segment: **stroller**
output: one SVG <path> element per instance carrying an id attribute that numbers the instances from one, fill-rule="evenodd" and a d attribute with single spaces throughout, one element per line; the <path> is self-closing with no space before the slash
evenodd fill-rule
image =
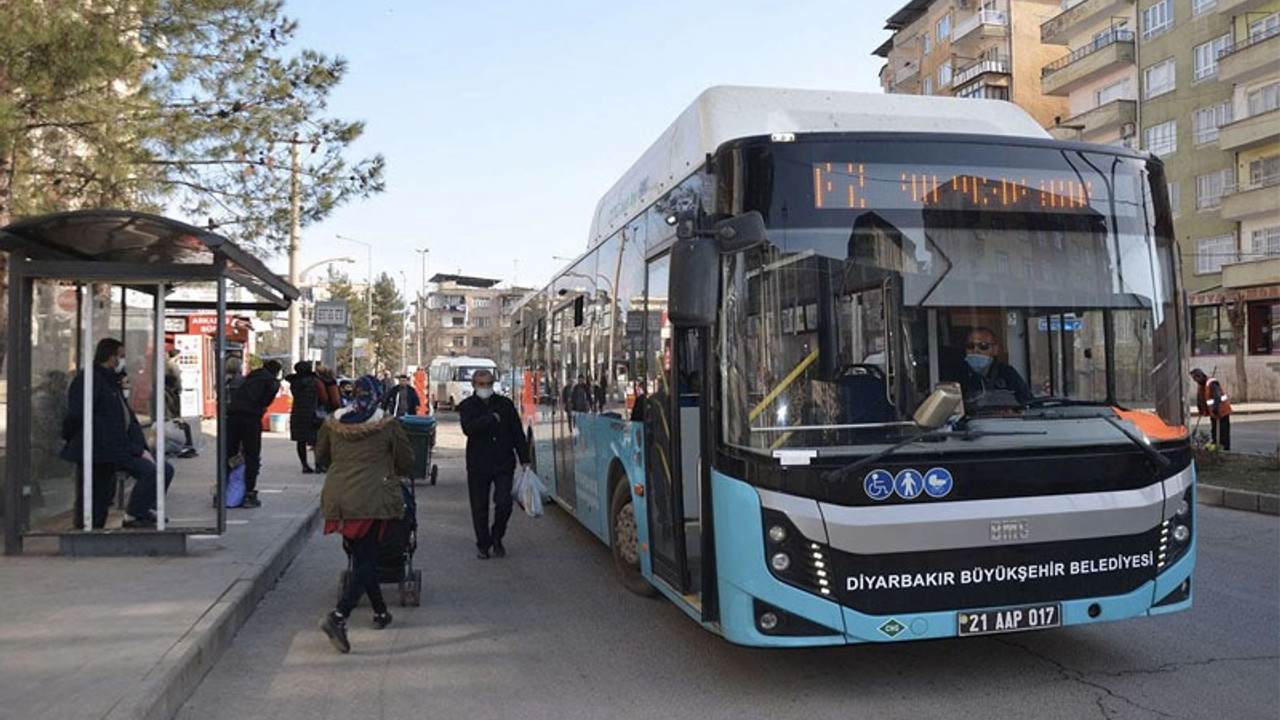
<path id="1" fill-rule="evenodd" d="M 413 559 L 417 545 L 417 535 L 416 494 L 412 483 L 401 482 L 401 491 L 405 507 L 403 518 L 386 521 L 382 546 L 380 550 L 377 565 L 377 581 L 381 584 L 398 584 L 399 602 L 401 607 L 421 605 L 421 570 L 413 567 Z M 349 566 L 340 574 L 339 597 L 346 588 L 353 570 L 353 559 L 348 541 L 343 539 L 343 548 L 347 555 Z"/>

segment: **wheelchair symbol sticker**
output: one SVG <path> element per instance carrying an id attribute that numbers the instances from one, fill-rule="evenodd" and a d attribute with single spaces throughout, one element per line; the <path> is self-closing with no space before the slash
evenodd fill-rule
<path id="1" fill-rule="evenodd" d="M 899 472 L 894 479 L 894 489 L 901 498 L 908 500 L 918 497 L 923 490 L 923 478 L 918 471 L 908 468 Z"/>
<path id="2" fill-rule="evenodd" d="M 887 498 L 894 493 L 894 480 L 893 475 L 883 469 L 877 469 L 869 472 L 864 479 L 864 491 L 870 499 L 879 501 Z"/>
<path id="3" fill-rule="evenodd" d="M 928 470 L 924 477 L 924 489 L 931 497 L 938 498 L 942 498 L 949 494 L 953 486 L 953 479 L 949 471 L 944 468 L 933 468 Z"/>

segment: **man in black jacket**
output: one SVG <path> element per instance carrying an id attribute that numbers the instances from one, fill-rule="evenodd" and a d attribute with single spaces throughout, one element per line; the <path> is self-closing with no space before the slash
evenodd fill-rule
<path id="1" fill-rule="evenodd" d="M 494 394 L 494 374 L 487 370 L 477 370 L 472 378 L 474 394 L 461 402 L 458 408 L 462 428 L 467 437 L 466 461 L 470 502 L 479 559 L 489 559 L 491 550 L 496 557 L 505 557 L 505 549 L 502 541 L 513 508 L 512 488 L 517 457 L 523 468 L 530 464 L 529 450 L 521 421 L 511 400 L 503 396 Z M 493 526 L 489 527 L 489 502 L 490 486 L 495 508 Z"/>
<path id="2" fill-rule="evenodd" d="M 154 527 L 156 523 L 154 507 L 156 496 L 156 466 L 135 413 L 124 396 L 119 377 L 125 368 L 125 351 L 123 343 L 113 338 L 104 338 L 96 345 L 93 368 L 92 409 L 92 467 L 83 473 L 92 484 L 92 528 L 105 528 L 109 504 L 115 492 L 115 472 L 122 471 L 134 477 L 136 482 L 128 500 L 124 527 Z M 69 386 L 67 414 L 63 426 L 64 447 L 60 457 L 78 465 L 83 462 L 85 373 L 81 371 Z M 173 466 L 166 461 L 164 470 L 166 491 L 174 475 Z"/>
<path id="3" fill-rule="evenodd" d="M 265 361 L 259 369 L 253 371 L 232 390 L 228 410 L 227 428 L 228 432 L 227 451 L 228 458 L 241 453 L 245 464 L 245 496 L 241 506 L 251 508 L 261 507 L 256 487 L 261 461 L 262 417 L 278 394 L 279 384 L 277 378 L 282 365 L 275 359 Z"/>
<path id="4" fill-rule="evenodd" d="M 406 374 L 402 374 L 397 377 L 398 384 L 387 391 L 380 405 L 385 412 L 397 418 L 407 415 L 416 415 L 419 404 L 419 398 L 416 390 L 410 383 L 410 377 Z"/>

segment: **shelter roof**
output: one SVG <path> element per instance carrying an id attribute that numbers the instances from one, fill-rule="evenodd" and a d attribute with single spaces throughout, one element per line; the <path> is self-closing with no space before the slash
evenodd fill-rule
<path id="1" fill-rule="evenodd" d="M 212 279 L 190 271 L 206 265 L 210 269 L 221 266 L 220 275 L 238 284 L 273 306 L 283 308 L 300 295 L 298 290 L 270 270 L 260 259 L 218 234 L 171 219 L 146 213 L 118 210 L 83 210 L 38 216 L 13 223 L 0 229 L 0 249 L 31 260 L 58 263 L 114 263 L 126 268 L 124 276 L 115 279 L 124 284 L 145 284 L 149 282 L 203 282 Z"/>

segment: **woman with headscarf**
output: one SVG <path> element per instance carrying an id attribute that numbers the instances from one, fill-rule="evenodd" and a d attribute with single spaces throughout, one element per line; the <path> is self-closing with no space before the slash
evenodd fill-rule
<path id="1" fill-rule="evenodd" d="M 366 375 L 356 381 L 351 405 L 334 413 L 319 429 L 316 447 L 317 462 L 330 468 L 321 492 L 322 513 L 325 519 L 324 533 L 341 533 L 352 560 L 352 572 L 335 609 L 325 616 L 319 626 L 339 652 L 350 652 L 346 621 L 362 594 L 367 594 L 374 612 L 373 627 L 384 629 L 392 619 L 382 594 L 377 576 L 377 561 L 388 521 L 404 517 L 406 509 L 399 478 L 408 474 L 413 462 L 413 453 L 406 434 L 397 419 L 385 415 L 377 406 L 383 390 L 374 377 Z"/>

